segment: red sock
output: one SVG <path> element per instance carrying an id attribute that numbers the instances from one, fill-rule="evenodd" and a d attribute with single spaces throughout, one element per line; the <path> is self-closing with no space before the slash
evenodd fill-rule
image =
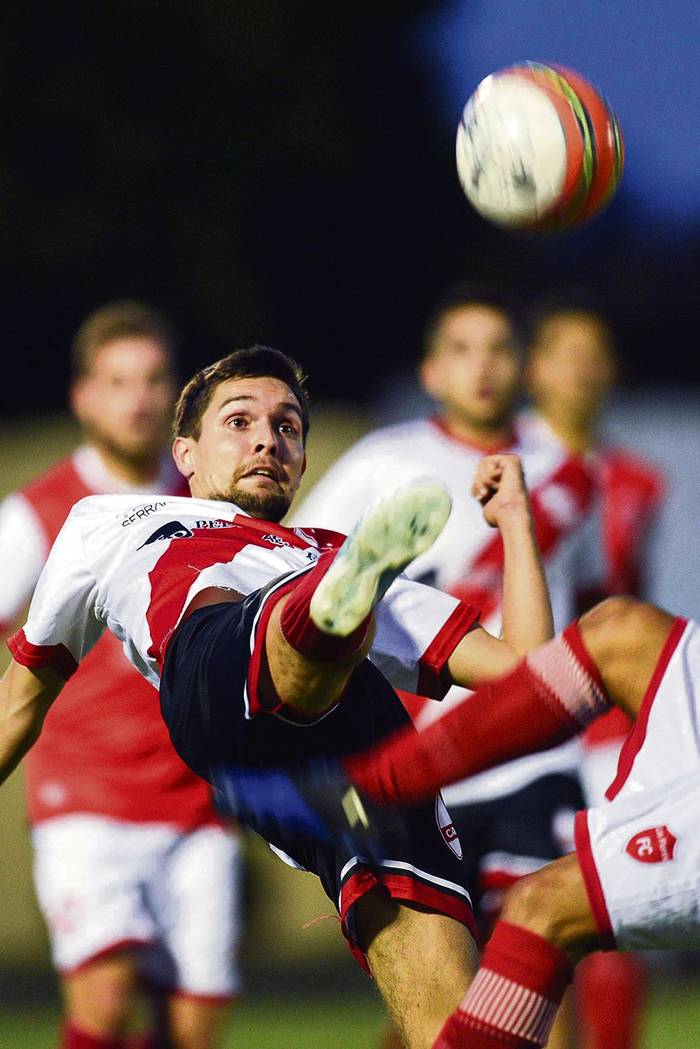
<path id="1" fill-rule="evenodd" d="M 585 1036 L 585 1044 L 592 1049 L 635 1049 L 639 1044 L 639 1028 L 647 987 L 646 971 L 642 961 L 635 954 L 612 952 L 595 952 L 582 961 L 577 969 L 575 983 L 576 1005 L 580 1023 Z"/>
<path id="2" fill-rule="evenodd" d="M 478 972 L 459 1007 L 448 1019 L 432 1049 L 532 1049 L 546 1045 L 562 997 L 573 976 L 573 967 L 565 954 L 546 940 L 526 929 L 506 922 L 498 922 L 483 955 Z"/>
<path id="3" fill-rule="evenodd" d="M 126 1049 L 126 1042 L 121 1038 L 111 1038 L 89 1033 L 79 1028 L 72 1022 L 66 1021 L 63 1028 L 60 1049 Z"/>
<path id="4" fill-rule="evenodd" d="M 358 651 L 364 642 L 372 618 L 371 613 L 348 637 L 340 637 L 328 634 L 318 629 L 310 618 L 309 609 L 310 603 L 317 586 L 332 564 L 336 553 L 329 553 L 321 556 L 314 568 L 302 575 L 287 599 L 280 618 L 280 627 L 285 640 L 297 651 L 311 660 L 319 662 L 330 662 L 350 657 Z"/>
<path id="5" fill-rule="evenodd" d="M 579 733 L 594 717 L 610 708 L 598 670 L 585 649 L 577 623 L 531 654 L 506 677 L 479 687 L 474 694 L 417 735 L 411 726 L 368 752 L 345 759 L 343 764 L 351 780 L 377 802 L 413 804 L 431 798 L 439 788 L 514 758 L 559 744 Z"/>

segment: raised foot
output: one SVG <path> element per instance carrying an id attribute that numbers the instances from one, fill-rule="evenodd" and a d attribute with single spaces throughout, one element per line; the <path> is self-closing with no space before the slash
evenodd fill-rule
<path id="1" fill-rule="evenodd" d="M 332 565 L 317 587 L 310 605 L 311 619 L 320 630 L 336 636 L 347 636 L 360 625 L 396 578 L 407 565 L 431 546 L 446 524 L 451 508 L 451 500 L 447 490 L 439 481 L 427 480 L 400 488 L 371 505 L 339 550 Z"/>

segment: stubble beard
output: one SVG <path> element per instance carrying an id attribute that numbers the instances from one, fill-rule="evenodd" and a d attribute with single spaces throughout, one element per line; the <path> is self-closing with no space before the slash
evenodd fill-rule
<path id="1" fill-rule="evenodd" d="M 291 498 L 282 492 L 256 493 L 247 491 L 234 484 L 225 492 L 213 493 L 207 498 L 232 503 L 253 517 L 277 523 L 285 516 L 291 504 Z"/>

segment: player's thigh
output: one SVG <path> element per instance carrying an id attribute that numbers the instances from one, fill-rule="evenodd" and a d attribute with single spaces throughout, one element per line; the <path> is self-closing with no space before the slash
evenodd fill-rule
<path id="1" fill-rule="evenodd" d="M 93 959 L 80 968 L 62 976 L 61 988 L 66 1014 L 72 1022 L 82 1029 L 107 1037 L 117 1036 L 125 1030 L 130 1020 L 135 992 L 138 985 L 138 960 L 132 950 L 123 949 Z"/>
<path id="2" fill-rule="evenodd" d="M 180 835 L 175 845 L 165 854 L 148 890 L 149 901 L 160 928 L 160 950 L 152 954 L 148 962 L 147 974 L 155 982 L 187 995 L 225 1003 L 238 993 L 240 982 L 238 954 L 242 920 L 240 907 L 242 852 L 239 836 L 212 825 Z"/>
<path id="3" fill-rule="evenodd" d="M 358 900 L 356 916 L 358 939 L 364 951 L 373 977 L 391 1013 L 410 1049 L 429 1049 L 448 1015 L 457 1007 L 475 970 L 476 956 L 474 942 L 466 927 L 452 918 L 402 903 L 389 897 L 383 889 L 377 887 Z"/>
<path id="4" fill-rule="evenodd" d="M 153 850 L 158 848 L 159 833 L 149 826 L 127 824 L 90 815 L 73 815 L 43 822 L 34 829 L 32 836 L 34 851 L 34 876 L 38 900 L 48 928 L 53 960 L 59 971 L 67 975 L 83 967 L 94 959 L 151 943 L 157 934 L 152 915 L 144 904 L 143 883 L 152 861 Z"/>

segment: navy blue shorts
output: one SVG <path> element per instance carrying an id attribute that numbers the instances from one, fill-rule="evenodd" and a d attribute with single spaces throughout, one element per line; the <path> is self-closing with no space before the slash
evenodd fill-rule
<path id="1" fill-rule="evenodd" d="M 294 720 L 292 711 L 282 705 L 273 712 L 263 710 L 256 692 L 255 669 L 259 664 L 271 590 L 266 588 L 237 603 L 216 604 L 196 610 L 180 625 L 168 647 L 160 687 L 161 710 L 176 750 L 189 767 L 210 782 L 212 769 L 225 764 L 258 767 L 285 765 L 320 755 L 337 757 L 369 746 L 409 721 L 401 702 L 382 674 L 366 659 L 356 668 L 338 705 L 313 722 Z M 371 870 L 343 848 L 279 830 L 270 842 L 300 866 L 316 874 L 340 913 L 343 929 L 358 960 L 365 963 L 354 932 L 354 903 L 378 883 L 384 886 L 390 896 L 455 918 L 474 932 L 473 916 L 451 823 L 440 799 L 428 804 L 396 812 L 395 835 L 390 832 L 381 839 L 385 861 Z"/>
<path id="2" fill-rule="evenodd" d="M 575 774 L 557 772 L 542 776 L 515 792 L 490 800 L 462 805 L 450 803 L 450 813 L 463 847 L 466 880 L 483 935 L 487 934 L 500 909 L 503 892 L 518 879 L 568 852 L 573 851 L 573 827 L 575 812 L 585 807 L 579 779 Z"/>

